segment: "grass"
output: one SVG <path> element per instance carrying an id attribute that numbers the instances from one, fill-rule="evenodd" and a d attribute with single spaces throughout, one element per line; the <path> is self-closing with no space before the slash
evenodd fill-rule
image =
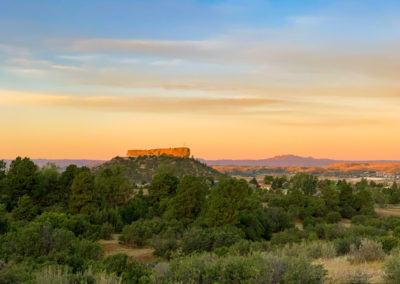
<path id="1" fill-rule="evenodd" d="M 339 283 L 358 273 L 370 276 L 370 283 L 384 283 L 383 266 L 383 262 L 379 261 L 359 264 L 352 264 L 348 261 L 346 256 L 342 256 L 331 259 L 321 259 L 314 261 L 314 264 L 321 264 L 329 272 L 325 280 L 325 283 Z"/>
<path id="2" fill-rule="evenodd" d="M 134 248 L 130 246 L 120 244 L 118 240 L 119 235 L 115 234 L 112 240 L 99 240 L 99 244 L 103 247 L 105 254 L 105 256 L 107 256 L 118 253 L 124 253 L 130 256 L 133 256 L 136 260 L 141 261 L 145 263 L 151 263 L 155 261 L 156 259 L 157 258 L 153 255 L 154 249 L 150 248 Z"/>

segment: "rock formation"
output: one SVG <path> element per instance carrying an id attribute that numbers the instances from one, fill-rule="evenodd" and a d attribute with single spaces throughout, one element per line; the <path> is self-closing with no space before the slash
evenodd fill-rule
<path id="1" fill-rule="evenodd" d="M 128 157 L 147 156 L 152 155 L 159 156 L 164 154 L 167 155 L 179 157 L 189 157 L 190 155 L 190 149 L 186 147 L 179 147 L 177 148 L 169 148 L 159 149 L 139 150 L 128 150 L 127 155 Z"/>

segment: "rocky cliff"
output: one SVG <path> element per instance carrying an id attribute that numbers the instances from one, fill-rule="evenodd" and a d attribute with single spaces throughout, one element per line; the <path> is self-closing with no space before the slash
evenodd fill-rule
<path id="1" fill-rule="evenodd" d="M 186 147 L 180 147 L 176 148 L 169 148 L 159 149 L 139 150 L 128 150 L 127 155 L 128 157 L 147 156 L 157 156 L 166 155 L 178 157 L 184 157 L 186 158 L 190 156 L 190 149 Z"/>

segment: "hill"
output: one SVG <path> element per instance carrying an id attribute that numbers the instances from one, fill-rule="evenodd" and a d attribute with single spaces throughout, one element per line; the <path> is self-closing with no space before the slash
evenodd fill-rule
<path id="1" fill-rule="evenodd" d="M 360 163 L 400 163 L 400 161 L 382 160 L 360 161 L 341 160 L 327 159 L 322 159 L 310 157 L 304 157 L 293 155 L 280 155 L 271 158 L 263 159 L 252 160 L 248 159 L 244 160 L 230 160 L 226 159 L 218 160 L 202 160 L 205 164 L 212 166 L 254 166 L 277 167 L 293 167 L 291 166 L 300 167 L 322 167 L 340 163 L 353 163 L 351 162 Z"/>
<path id="2" fill-rule="evenodd" d="M 215 169 L 214 169 L 195 159 L 191 158 L 177 157 L 165 155 L 159 156 L 144 156 L 121 158 L 123 157 L 116 157 L 98 167 L 108 167 L 112 165 L 123 165 L 126 169 L 126 174 L 129 180 L 133 182 L 150 182 L 153 176 L 159 171 L 166 170 L 180 178 L 186 175 L 202 176 L 211 178 L 215 180 L 225 176 L 225 175 Z"/>

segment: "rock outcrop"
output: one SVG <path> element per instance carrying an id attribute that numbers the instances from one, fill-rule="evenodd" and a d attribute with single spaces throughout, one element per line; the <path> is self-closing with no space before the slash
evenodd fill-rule
<path id="1" fill-rule="evenodd" d="M 153 155 L 155 156 L 166 155 L 180 157 L 189 157 L 190 155 L 190 149 L 186 147 L 180 147 L 176 148 L 169 148 L 159 149 L 139 150 L 128 150 L 127 155 L 128 157 L 147 156 Z"/>

